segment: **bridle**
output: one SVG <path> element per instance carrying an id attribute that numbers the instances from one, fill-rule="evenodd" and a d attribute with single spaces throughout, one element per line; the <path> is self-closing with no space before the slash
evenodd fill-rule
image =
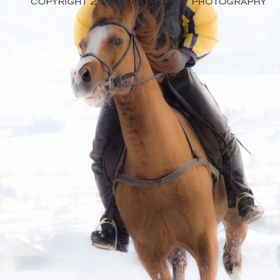
<path id="1" fill-rule="evenodd" d="M 92 52 L 88 52 L 82 55 L 80 59 L 91 56 L 95 58 L 101 62 L 101 63 L 107 67 L 109 74 L 108 80 L 102 84 L 108 87 L 108 91 L 112 94 L 119 88 L 133 87 L 134 85 L 162 77 L 165 74 L 159 73 L 156 75 L 140 80 L 135 81 L 136 75 L 140 69 L 142 65 L 142 58 L 140 54 L 139 48 L 137 44 L 135 39 L 136 35 L 134 31 L 129 29 L 121 23 L 114 21 L 105 21 L 97 24 L 91 27 L 90 31 L 96 27 L 101 26 L 111 25 L 115 25 L 120 27 L 124 29 L 128 34 L 130 38 L 130 41 L 128 47 L 125 52 L 121 59 L 117 62 L 115 66 L 111 67 L 109 65 L 105 60 L 96 54 Z M 113 74 L 117 68 L 125 59 L 129 51 L 133 45 L 134 63 L 134 71 L 130 72 L 118 77 L 114 77 Z M 134 76 L 134 82 L 128 82 L 124 81 Z M 139 60 L 139 65 L 136 67 L 136 54 Z"/>

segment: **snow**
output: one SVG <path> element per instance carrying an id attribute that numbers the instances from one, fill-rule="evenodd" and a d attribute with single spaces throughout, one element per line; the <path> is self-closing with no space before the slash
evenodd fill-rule
<path id="1" fill-rule="evenodd" d="M 243 280 L 242 275 L 239 270 L 235 267 L 233 270 L 233 272 L 231 276 L 230 277 L 231 280 L 242 280 L 242 278 Z"/>
<path id="2" fill-rule="evenodd" d="M 7 243 L 19 239 L 57 258 L 57 263 L 51 268 L 32 271 L 25 269 L 12 272 L 0 272 L 0 278 L 5 280 L 62 279 L 117 279 L 150 279 L 138 260 L 132 242 L 127 254 L 99 250 L 91 246 L 90 233 L 96 227 L 103 210 L 95 185 L 89 155 L 99 110 L 88 107 L 82 100 L 75 99 L 70 86 L 70 70 L 77 64 L 78 56 L 72 41 L 73 20 L 80 5 L 48 5 L 34 6 L 28 1 L 7 1 L 1 5 L 0 18 L 1 33 L 0 94 L 0 242 Z M 280 85 L 279 58 L 274 55 L 279 38 L 275 38 L 274 44 L 270 44 L 268 39 L 276 32 L 276 4 L 271 1 L 260 7 L 241 7 L 217 7 L 220 14 L 220 47 L 195 68 L 200 78 L 207 84 L 228 119 L 232 130 L 253 155 L 242 150 L 248 182 L 266 213 L 261 220 L 251 225 L 243 247 L 243 279 L 262 280 L 266 278 L 278 279 L 280 274 L 280 171 L 280 159 L 278 155 L 280 148 L 280 98 L 279 91 Z M 220 250 L 218 280 L 228 279 L 224 270 L 221 259 L 223 245 L 225 240 L 223 227 L 219 225 L 218 234 Z M 199 279 L 199 275 L 194 261 L 189 255 L 185 279 Z M 235 29 L 228 17 L 237 12 L 241 12 Z M 250 9 L 251 13 L 250 20 L 245 16 Z M 248 24 L 240 29 L 242 20 Z M 240 61 L 236 65 L 236 52 Z M 266 65 L 261 68 L 264 56 Z M 238 43 L 235 49 L 235 38 Z M 226 33 L 227 27 L 231 35 Z"/>

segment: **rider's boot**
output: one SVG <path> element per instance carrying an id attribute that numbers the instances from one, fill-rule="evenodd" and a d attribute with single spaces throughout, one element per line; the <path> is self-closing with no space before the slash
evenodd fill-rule
<path id="1" fill-rule="evenodd" d="M 110 104 L 106 104 L 102 107 L 96 129 L 96 136 L 93 143 L 93 149 L 89 156 L 93 159 L 92 169 L 95 177 L 96 186 L 105 209 L 105 214 L 101 217 L 100 228 L 92 232 L 91 237 L 92 245 L 102 249 L 115 250 L 127 253 L 129 241 L 129 236 L 124 226 L 124 224 L 117 209 L 111 187 L 105 179 L 103 168 L 103 159 L 105 147 L 110 137 L 116 133 L 120 128 L 117 112 L 114 102 L 112 100 Z"/>
<path id="2" fill-rule="evenodd" d="M 129 236 L 115 204 L 114 198 L 108 188 L 107 183 L 103 175 L 95 173 L 96 184 L 98 188 L 101 198 L 106 210 L 101 219 L 100 224 L 100 228 L 92 232 L 91 237 L 92 244 L 96 247 L 101 249 L 114 250 L 124 252 L 128 251 L 129 240 Z"/>
<path id="3" fill-rule="evenodd" d="M 100 221 L 100 223 L 101 229 L 92 232 L 91 237 L 92 244 L 96 247 L 101 249 L 114 250 L 122 252 L 128 252 L 129 238 L 129 236 L 124 225 L 119 225 L 117 226 L 114 220 L 110 221 L 105 218 Z"/>
<path id="4" fill-rule="evenodd" d="M 183 98 L 185 101 L 180 98 L 174 96 L 174 91 L 170 90 L 169 84 L 163 81 L 162 87 L 166 98 L 172 102 L 179 102 L 193 118 L 201 122 L 203 119 L 202 125 L 211 126 L 214 135 L 217 140 L 222 157 L 222 167 L 225 180 L 229 203 L 229 207 L 237 207 L 242 222 L 248 224 L 260 218 L 264 211 L 258 206 L 254 204 L 254 198 L 251 189 L 246 186 L 242 160 L 239 144 L 237 140 L 228 127 L 228 123 L 227 118 L 222 115 L 220 108 L 205 84 L 201 82 L 191 68 L 186 68 L 175 76 L 168 78 L 172 85 Z M 195 115 L 191 111 L 195 111 Z"/>
<path id="5" fill-rule="evenodd" d="M 218 143 L 221 149 L 223 166 L 223 171 L 227 192 L 228 193 L 229 207 L 237 207 L 239 215 L 241 219 L 244 224 L 249 224 L 261 218 L 264 212 L 262 208 L 255 204 L 255 201 L 252 190 L 246 185 L 246 181 L 243 166 L 239 144 L 235 136 L 231 133 L 228 127 L 228 131 L 223 135 L 226 143 L 226 147 L 224 147 L 224 144 Z"/>

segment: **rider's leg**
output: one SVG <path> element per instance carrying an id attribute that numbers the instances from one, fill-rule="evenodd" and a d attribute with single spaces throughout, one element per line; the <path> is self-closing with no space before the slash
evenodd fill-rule
<path id="1" fill-rule="evenodd" d="M 97 124 L 95 137 L 93 143 L 93 149 L 90 154 L 90 156 L 93 160 L 92 169 L 94 173 L 96 183 L 99 193 L 101 199 L 105 209 L 105 211 L 100 220 L 106 219 L 110 223 L 101 223 L 101 231 L 98 230 L 93 232 L 91 236 L 92 244 L 100 248 L 109 249 L 113 247 L 115 240 L 115 236 L 116 234 L 115 229 L 111 222 L 113 220 L 116 225 L 118 236 L 117 250 L 127 252 L 129 237 L 125 228 L 123 222 L 115 205 L 115 202 L 111 187 L 107 182 L 104 175 L 103 164 L 104 153 L 106 145 L 112 136 L 113 136 L 121 130 L 116 107 L 113 99 L 111 99 L 109 103 L 104 104 L 101 110 Z"/>
<path id="2" fill-rule="evenodd" d="M 253 194 L 250 188 L 245 183 L 245 177 L 239 144 L 235 136 L 231 132 L 226 117 L 223 116 L 217 103 L 205 85 L 200 81 L 195 73 L 190 68 L 185 69 L 174 77 L 170 79 L 172 85 L 186 100 L 195 111 L 209 124 L 222 135 L 225 140 L 224 142 L 218 136 L 217 139 L 222 156 L 223 168 L 223 173 L 225 178 L 229 202 L 229 207 L 238 207 L 239 213 L 243 222 L 245 223 L 249 223 L 261 217 L 262 211 L 258 206 L 254 205 L 254 200 L 249 197 L 243 198 L 236 203 L 236 197 L 240 197 L 244 194 Z M 168 86 L 163 82 L 163 89 L 166 93 Z"/>

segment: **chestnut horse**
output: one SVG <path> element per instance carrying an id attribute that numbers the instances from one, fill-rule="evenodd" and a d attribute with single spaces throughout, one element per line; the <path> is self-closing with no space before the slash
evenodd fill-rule
<path id="1" fill-rule="evenodd" d="M 201 280 L 216 280 L 218 256 L 217 225 L 221 220 L 225 225 L 226 239 L 223 259 L 225 268 L 231 279 L 241 279 L 241 246 L 246 236 L 247 226 L 241 223 L 236 209 L 228 209 L 226 196 L 221 176 L 213 196 L 213 183 L 211 169 L 202 146 L 188 125 L 177 111 L 169 107 L 162 94 L 155 73 L 171 74 L 167 71 L 174 66 L 174 60 L 165 59 L 169 46 L 169 40 L 163 48 L 157 49 L 156 42 L 161 22 L 157 22 L 151 14 L 130 1 L 122 1 L 122 7 L 97 4 L 93 13 L 93 25 L 88 34 L 80 43 L 82 56 L 80 62 L 72 71 L 72 84 L 75 95 L 84 98 L 90 104 L 96 107 L 102 106 L 110 97 L 114 98 L 127 151 L 125 157 L 123 171 L 127 180 L 119 179 L 115 191 L 116 203 L 122 218 L 131 237 L 140 260 L 152 279 L 171 280 L 166 260 L 170 260 L 173 266 L 173 279 L 180 280 L 184 279 L 184 271 L 187 263 L 185 251 L 189 252 L 197 262 Z M 161 182 L 153 187 L 141 187 L 141 182 L 145 184 Z M 187 168 L 181 174 L 177 173 L 190 162 L 195 164 Z"/>

